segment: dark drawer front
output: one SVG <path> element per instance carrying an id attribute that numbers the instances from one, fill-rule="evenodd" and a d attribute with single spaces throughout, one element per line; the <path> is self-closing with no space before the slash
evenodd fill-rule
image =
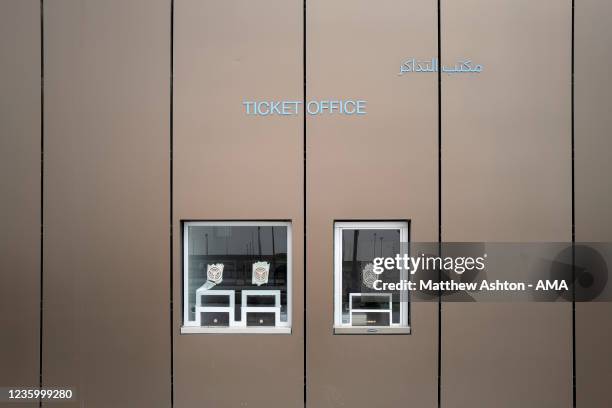
<path id="1" fill-rule="evenodd" d="M 389 313 L 369 312 L 356 312 L 352 314 L 352 326 L 390 326 Z"/>
<path id="2" fill-rule="evenodd" d="M 201 318 L 202 326 L 225 327 L 229 326 L 229 312 L 201 312 Z"/>
<path id="3" fill-rule="evenodd" d="M 275 327 L 275 313 L 265 312 L 251 312 L 247 314 L 247 326 L 252 326 Z"/>

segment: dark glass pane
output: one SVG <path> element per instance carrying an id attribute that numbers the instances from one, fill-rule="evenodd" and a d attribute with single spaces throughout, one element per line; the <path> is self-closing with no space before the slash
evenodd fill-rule
<path id="1" fill-rule="evenodd" d="M 369 296 L 357 296 L 353 297 L 352 305 L 353 309 L 380 309 L 389 310 L 391 306 L 389 297 L 383 296 L 385 297 L 377 296 Z"/>
<path id="2" fill-rule="evenodd" d="M 221 296 L 210 295 L 206 296 L 202 296 L 202 306 L 217 307 L 226 307 L 230 306 L 230 300 L 229 296 L 225 296 L 223 295 Z"/>
<path id="3" fill-rule="evenodd" d="M 265 307 L 269 306 L 270 307 L 275 306 L 276 300 L 274 296 L 247 296 L 247 306 L 261 307 Z"/>

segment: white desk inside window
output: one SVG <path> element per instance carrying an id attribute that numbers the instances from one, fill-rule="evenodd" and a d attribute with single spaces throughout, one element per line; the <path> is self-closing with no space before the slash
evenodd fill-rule
<path id="1" fill-rule="evenodd" d="M 279 326 L 280 320 L 281 303 L 280 298 L 280 290 L 242 290 L 241 319 L 241 325 L 247 327 L 247 313 L 274 313 L 275 319 L 275 326 Z M 274 296 L 274 306 L 248 306 L 248 297 L 270 297 Z"/>
<path id="2" fill-rule="evenodd" d="M 388 314 L 389 324 L 391 326 L 392 318 L 392 293 L 349 293 L 349 324 L 353 327 L 353 315 L 357 313 L 365 313 Z M 387 298 L 382 301 L 386 301 L 388 307 L 384 308 L 369 309 L 365 308 L 353 308 L 353 299 L 356 297 L 376 297 Z"/>
<path id="3" fill-rule="evenodd" d="M 195 318 L 197 327 L 202 325 L 201 318 L 201 313 L 228 313 L 228 326 L 231 327 L 237 325 L 234 318 L 235 302 L 235 290 L 213 289 L 205 289 L 203 284 L 201 287 L 196 290 L 196 295 Z M 229 298 L 226 306 L 202 306 L 202 298 L 208 296 L 226 296 Z"/>

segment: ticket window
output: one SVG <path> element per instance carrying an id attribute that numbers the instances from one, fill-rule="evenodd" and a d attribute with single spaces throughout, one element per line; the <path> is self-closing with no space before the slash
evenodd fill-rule
<path id="1" fill-rule="evenodd" d="M 408 252 L 409 226 L 407 221 L 380 222 L 372 221 L 341 221 L 334 224 L 334 334 L 361 334 L 410 333 L 409 318 L 409 297 L 407 291 L 391 290 L 383 289 L 383 283 L 396 283 L 409 280 L 409 273 L 404 269 L 386 269 L 381 273 L 379 268 L 375 268 L 382 258 L 394 258 L 398 255 L 402 256 Z"/>
<path id="2" fill-rule="evenodd" d="M 230 222 L 212 221 L 183 222 L 183 320 L 182 333 L 291 333 L 291 224 L 287 222 L 251 221 Z"/>

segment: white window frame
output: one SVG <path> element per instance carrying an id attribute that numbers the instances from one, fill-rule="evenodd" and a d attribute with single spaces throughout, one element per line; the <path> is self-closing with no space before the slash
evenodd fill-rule
<path id="1" fill-rule="evenodd" d="M 408 252 L 407 245 L 401 245 L 401 243 L 409 243 L 409 221 L 338 221 L 334 222 L 334 331 L 335 334 L 383 334 L 387 333 L 400 334 L 409 334 L 411 330 L 409 323 L 409 318 L 408 295 L 407 291 L 401 291 L 400 296 L 400 322 L 396 323 L 390 322 L 390 326 L 354 326 L 342 322 L 342 234 L 344 230 L 367 229 L 385 229 L 400 230 L 400 256 Z M 401 270 L 400 275 L 400 279 L 409 279 L 409 274 L 407 270 Z"/>
<path id="2" fill-rule="evenodd" d="M 183 306 L 183 322 L 181 329 L 181 334 L 202 333 L 232 333 L 287 334 L 291 334 L 292 314 L 292 305 L 293 301 L 292 292 L 292 272 L 293 268 L 292 253 L 293 249 L 292 242 L 292 225 L 290 221 L 260 221 L 254 220 L 252 221 L 184 221 L 182 242 L 183 248 L 183 265 L 182 269 L 183 285 L 183 294 L 182 298 Z M 241 322 L 241 324 L 228 327 L 205 327 L 197 326 L 195 321 L 188 320 L 189 314 L 188 294 L 189 270 L 189 255 L 188 251 L 189 233 L 189 227 L 206 226 L 228 227 L 241 226 L 254 227 L 258 226 L 275 227 L 286 227 L 287 233 L 287 322 L 279 321 L 277 326 L 271 327 L 247 327 L 245 322 Z"/>

